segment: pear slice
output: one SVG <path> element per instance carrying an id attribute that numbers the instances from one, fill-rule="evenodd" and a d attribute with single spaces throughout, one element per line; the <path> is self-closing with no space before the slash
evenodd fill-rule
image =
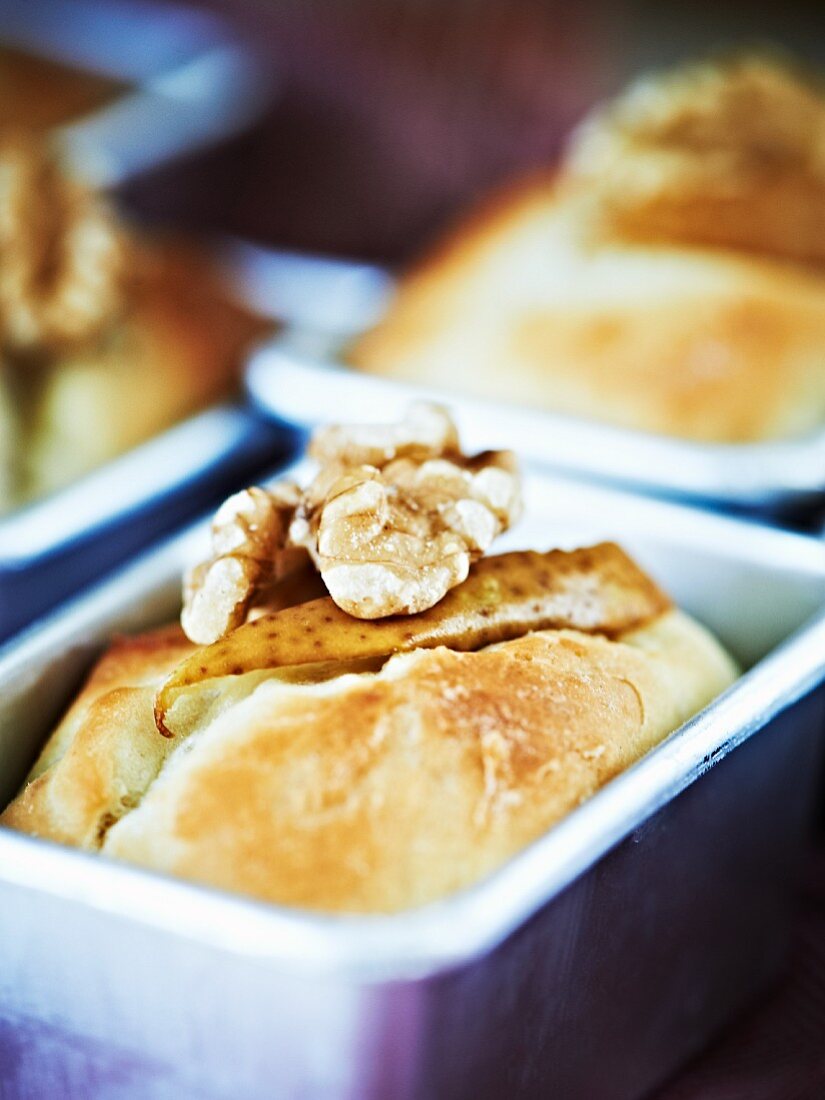
<path id="1" fill-rule="evenodd" d="M 293 681 L 311 680 L 374 667 L 393 653 L 440 646 L 467 651 L 543 629 L 568 628 L 614 636 L 644 624 L 671 607 L 667 597 L 616 544 L 604 543 L 589 548 L 541 553 L 526 550 L 487 557 L 475 563 L 465 581 L 450 591 L 438 604 L 418 614 L 366 621 L 351 617 L 327 597 L 291 606 L 252 620 L 184 661 L 161 687 L 155 702 L 155 721 L 160 732 L 168 737 L 184 731 L 210 710 L 251 691 L 262 679 L 275 676 Z M 243 689 L 235 678 L 249 678 Z"/>

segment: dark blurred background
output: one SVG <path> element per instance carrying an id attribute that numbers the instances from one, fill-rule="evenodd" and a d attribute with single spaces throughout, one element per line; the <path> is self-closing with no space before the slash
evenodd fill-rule
<path id="1" fill-rule="evenodd" d="M 200 227 L 215 227 L 273 244 L 399 262 L 413 254 L 470 200 L 519 172 L 553 161 L 568 130 L 594 102 L 618 89 L 635 73 L 709 51 L 749 42 L 777 44 L 812 62 L 825 61 L 825 3 L 732 3 L 721 0 L 572 3 L 531 0 L 196 0 L 199 6 L 221 13 L 273 67 L 278 100 L 260 127 L 222 152 L 132 188 L 130 197 L 142 209 Z"/>

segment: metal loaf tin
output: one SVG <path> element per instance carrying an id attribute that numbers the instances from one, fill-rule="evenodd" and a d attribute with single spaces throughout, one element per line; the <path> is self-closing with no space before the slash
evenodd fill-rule
<path id="1" fill-rule="evenodd" d="M 54 131 L 77 173 L 99 187 L 115 187 L 136 175 L 234 134 L 259 114 L 270 95 L 271 77 L 219 20 L 182 3 L 162 5 L 141 0 L 54 0 L 41 4 L 25 0 L 4 0 L 0 6 L 0 44 L 117 80 L 127 88 L 89 115 L 65 123 Z"/>
<path id="2" fill-rule="evenodd" d="M 114 187 L 143 172 L 234 133 L 254 118 L 268 96 L 269 81 L 256 61 L 230 37 L 220 21 L 181 5 L 149 5 L 139 0 L 115 0 L 104 5 L 88 0 L 49 0 L 48 4 L 33 4 L 28 0 L 5 0 L 0 5 L 0 44 L 117 79 L 127 87 L 93 113 L 66 123 L 54 131 L 76 171 L 99 187 Z M 163 533 L 196 516 L 244 480 L 253 478 L 289 449 L 289 442 L 260 416 L 238 406 L 225 405 L 190 419 L 54 494 L 0 516 L 0 640 Z"/>
<path id="3" fill-rule="evenodd" d="M 806 437 L 773 442 L 745 444 L 705 444 L 636 431 L 569 416 L 467 396 L 448 390 L 370 377 L 370 394 L 377 408 L 422 396 L 462 406 L 477 437 L 519 449 L 531 460 L 552 469 L 665 496 L 675 497 L 761 514 L 810 528 L 825 511 L 825 430 Z M 323 419 L 371 416 L 373 411 L 364 407 L 363 377 L 342 359 L 346 343 L 380 318 L 391 292 L 391 279 L 377 267 L 367 281 L 367 264 L 352 264 L 352 272 L 358 275 L 357 295 L 318 304 L 310 272 L 302 286 L 307 298 L 307 323 L 298 323 L 259 353 L 249 372 L 249 390 L 260 405 L 283 419 L 308 424 L 318 415 Z M 249 267 L 262 280 L 268 264 L 262 252 Z M 281 258 L 275 253 L 268 262 L 275 282 Z M 350 289 L 339 282 L 341 293 Z"/>
<path id="4" fill-rule="evenodd" d="M 293 446 L 290 436 L 251 410 L 227 403 L 189 418 L 48 497 L 0 518 L 0 641 L 143 547 L 198 515 L 245 482 L 270 469 L 280 457 L 285 462 Z"/>
<path id="5" fill-rule="evenodd" d="M 823 730 L 825 550 L 811 538 L 574 481 L 530 473 L 526 488 L 528 517 L 501 546 L 578 545 L 608 536 L 619 538 L 683 605 L 714 629 L 748 670 L 726 694 L 486 881 L 439 903 L 392 917 L 334 918 L 259 904 L 0 829 L 0 1076 L 9 1096 L 160 1097 L 268 1097 L 334 1100 L 505 1097 L 629 1100 L 648 1092 L 695 1052 L 777 973 L 786 947 L 796 871 L 808 828 Z M 9 798 L 94 655 L 115 631 L 138 630 L 175 614 L 181 568 L 205 549 L 206 531 L 201 525 L 143 557 L 5 650 L 0 659 L 0 805 Z"/>

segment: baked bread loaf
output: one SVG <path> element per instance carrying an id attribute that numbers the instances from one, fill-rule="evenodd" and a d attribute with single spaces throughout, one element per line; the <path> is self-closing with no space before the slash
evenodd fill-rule
<path id="1" fill-rule="evenodd" d="M 760 57 L 697 66 L 642 83 L 582 126 L 559 170 L 514 185 L 465 221 L 403 280 L 385 318 L 348 350 L 353 365 L 371 372 L 688 439 L 718 442 L 748 442 L 804 435 L 825 421 L 825 101 L 822 88 L 784 64 Z"/>
<path id="2" fill-rule="evenodd" d="M 200 250 L 179 241 L 148 236 L 123 226 L 106 200 L 66 174 L 56 152 L 30 134 L 10 133 L 0 139 L 0 414 L 9 423 L 6 443 L 0 443 L 0 512 L 52 491 L 234 389 L 246 345 L 269 325 L 232 302 Z"/>
<path id="3" fill-rule="evenodd" d="M 563 628 L 539 631 L 467 653 L 442 647 L 393 656 L 378 672 L 354 674 L 329 670 L 320 683 L 289 683 L 274 677 L 252 685 L 220 714 L 182 739 L 160 737 L 151 715 L 155 691 L 176 664 L 196 649 L 175 626 L 114 643 L 45 747 L 23 790 L 0 817 L 7 826 L 281 904 L 335 912 L 391 912 L 426 903 L 478 880 L 537 837 L 723 690 L 737 674 L 732 660 L 704 628 L 665 602 L 650 620 L 615 636 Z"/>
<path id="4" fill-rule="evenodd" d="M 51 492 L 216 400 L 229 396 L 238 382 L 244 349 L 270 325 L 231 302 L 199 250 L 179 240 L 147 242 L 133 252 L 124 295 L 126 307 L 117 324 L 88 345 L 62 353 L 38 381 L 36 405 L 30 417 L 26 459 L 26 496 L 37 497 Z"/>
<path id="5" fill-rule="evenodd" d="M 194 648 L 176 624 L 133 638 L 116 638 L 52 734 L 28 776 L 24 791 L 0 818 L 6 824 L 40 836 L 89 849 L 99 848 L 107 829 L 139 801 L 160 770 L 173 745 L 157 733 L 152 710 L 156 687 Z"/>
<path id="6" fill-rule="evenodd" d="M 181 624 L 113 644 L 50 739 L 18 796 L 0 817 L 0 824 L 270 901 L 333 912 L 391 912 L 431 901 L 479 879 L 538 836 L 723 690 L 736 675 L 735 664 L 711 635 L 673 605 L 667 595 L 613 542 L 575 550 L 517 551 L 484 558 L 484 552 L 521 512 L 521 488 L 516 457 L 508 452 L 463 453 L 449 412 L 439 406 L 417 405 L 398 424 L 329 426 L 315 432 L 308 451 L 320 466 L 305 487 L 288 480 L 235 493 L 215 514 L 209 556 L 184 579 Z"/>

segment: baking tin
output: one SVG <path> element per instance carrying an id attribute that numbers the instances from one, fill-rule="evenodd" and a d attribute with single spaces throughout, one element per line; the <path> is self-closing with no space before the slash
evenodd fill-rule
<path id="1" fill-rule="evenodd" d="M 10 1095 L 82 1095 L 86 1097 L 268 1097 L 335 1100 L 558 1096 L 570 1100 L 628 1100 L 648 1092 L 696 1051 L 778 972 L 786 945 L 794 881 L 812 804 L 823 723 L 825 551 L 813 538 L 532 471 L 526 477 L 527 518 L 500 546 L 569 546 L 616 536 L 684 605 L 717 632 L 749 671 L 720 698 L 488 880 L 441 902 L 392 917 L 326 917 L 252 902 L 0 829 L 0 1060 Z M 0 803 L 10 797 L 94 655 L 114 631 L 141 629 L 175 614 L 181 568 L 204 553 L 208 533 L 201 524 L 145 555 L 4 650 L 0 659 Z"/>
<path id="2" fill-rule="evenodd" d="M 221 21 L 183 6 L 120 0 L 103 4 L 89 0 L 49 0 L 48 5 L 22 0 L 0 2 L 0 44 L 118 79 L 128 88 L 99 109 L 54 130 L 76 172 L 99 187 L 114 187 L 142 172 L 233 134 L 253 119 L 269 97 L 272 82 L 257 60 L 230 38 Z M 163 533 L 186 522 L 241 483 L 269 468 L 289 449 L 287 438 L 253 412 L 226 405 L 192 418 L 50 496 L 0 516 L 0 640 Z"/>
<path id="3" fill-rule="evenodd" d="M 236 489 L 290 458 L 297 444 L 295 433 L 251 408 L 227 402 L 184 420 L 56 492 L 0 516 L 0 642 L 168 531 L 179 528 Z"/>
<path id="4" fill-rule="evenodd" d="M 240 300 L 263 315 L 276 315 L 284 327 L 319 334 L 321 340 L 336 344 L 349 335 L 354 336 L 379 320 L 392 292 L 393 281 L 386 272 L 372 264 L 334 257 L 261 246 L 235 238 L 225 237 L 214 241 L 215 252 L 225 272 L 227 285 L 234 289 Z"/>
<path id="5" fill-rule="evenodd" d="M 51 0 L 40 4 L 30 0 L 4 0 L 0 5 L 0 44 L 122 81 L 130 88 L 88 116 L 67 123 L 55 131 L 75 172 L 99 188 L 119 185 L 138 174 L 230 136 L 254 120 L 270 98 L 273 86 L 272 72 L 230 35 L 226 26 L 216 18 L 181 4 L 146 3 L 142 0 Z"/>
<path id="6" fill-rule="evenodd" d="M 0 641 L 134 553 L 162 535 L 182 525 L 280 461 L 286 461 L 294 447 L 290 435 L 253 411 L 233 404 L 224 404 L 189 418 L 52 495 L 0 518 Z"/>
<path id="7" fill-rule="evenodd" d="M 352 270 L 360 272 L 359 295 L 352 296 L 343 280 L 338 284 L 343 298 L 321 305 L 309 274 L 303 283 L 308 306 L 295 309 L 296 323 L 256 356 L 249 373 L 249 391 L 261 407 L 284 419 L 307 425 L 317 419 L 383 419 L 387 410 L 417 397 L 434 399 L 463 408 L 471 444 L 510 446 L 548 468 L 650 492 L 769 516 L 809 528 L 825 513 L 825 431 L 786 441 L 746 444 L 705 444 L 631 430 L 579 418 L 472 397 L 444 389 L 374 378 L 370 380 L 371 402 L 367 409 L 362 394 L 363 376 L 344 363 L 345 344 L 379 319 L 390 298 L 392 282 L 387 274 L 374 267 L 370 283 L 367 265 L 355 264 Z M 259 255 L 254 268 L 260 279 L 267 263 Z M 276 252 L 270 261 L 276 272 L 281 260 Z M 320 324 L 311 319 L 312 304 L 320 316 Z M 310 314 L 308 324 L 301 314 Z"/>

